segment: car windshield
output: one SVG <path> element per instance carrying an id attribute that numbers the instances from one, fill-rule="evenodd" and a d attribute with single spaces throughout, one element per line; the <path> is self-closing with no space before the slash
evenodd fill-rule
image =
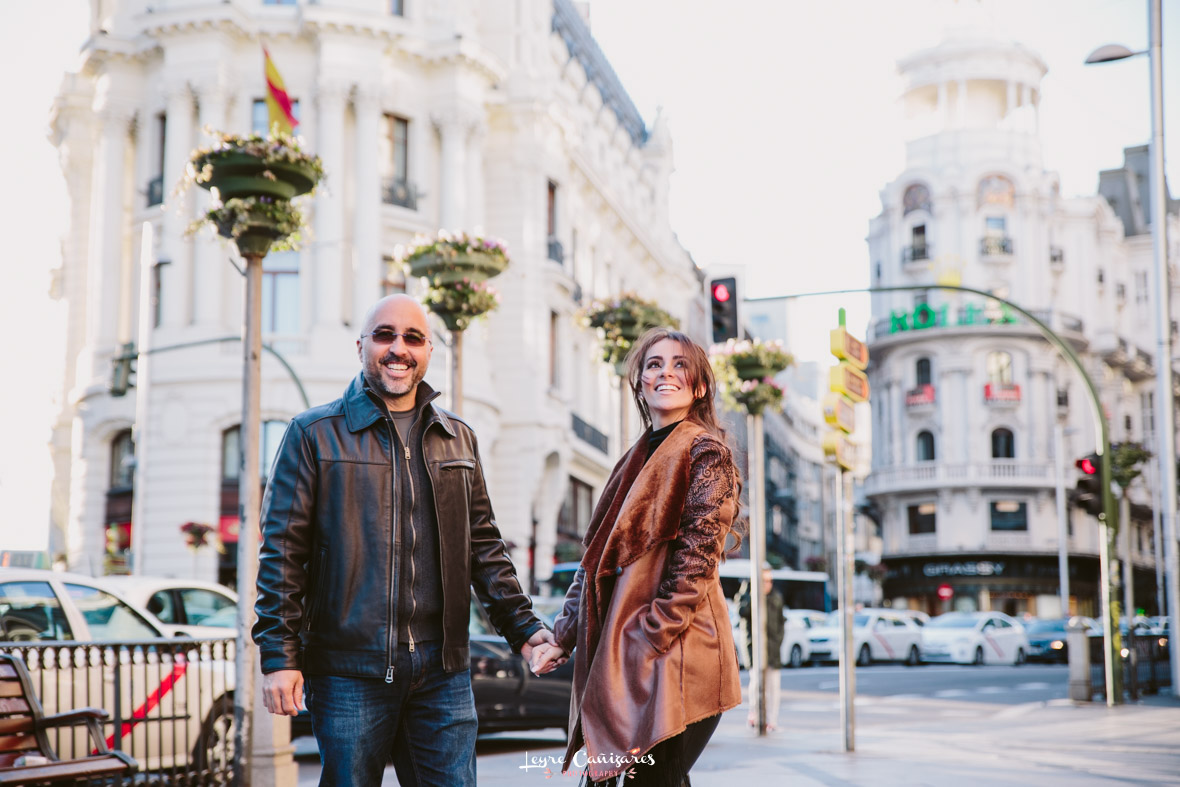
<path id="1" fill-rule="evenodd" d="M 841 612 L 838 610 L 831 612 L 828 616 L 823 625 L 834 628 L 839 628 L 841 625 Z M 869 619 L 869 615 L 861 613 L 853 614 L 853 628 L 861 628 L 867 626 Z"/>
<path id="2" fill-rule="evenodd" d="M 975 618 L 955 615 L 944 615 L 932 619 L 925 626 L 929 628 L 973 628 L 977 622 Z"/>
<path id="3" fill-rule="evenodd" d="M 1031 634 L 1042 633 L 1065 632 L 1065 620 L 1037 620 L 1027 625 L 1027 632 Z"/>

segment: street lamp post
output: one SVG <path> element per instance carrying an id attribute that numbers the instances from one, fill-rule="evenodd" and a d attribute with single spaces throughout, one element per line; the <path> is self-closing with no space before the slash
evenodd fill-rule
<path id="1" fill-rule="evenodd" d="M 1150 66 L 1152 131 L 1150 145 L 1150 220 L 1152 235 L 1155 305 L 1155 325 L 1157 342 L 1155 407 L 1159 470 L 1158 476 L 1164 529 L 1164 554 L 1166 562 L 1167 611 L 1171 619 L 1170 630 L 1174 635 L 1180 628 L 1180 563 L 1178 559 L 1174 408 L 1171 350 L 1170 290 L 1168 284 L 1165 168 L 1164 160 L 1162 69 L 1162 0 L 1148 0 L 1149 32 L 1149 49 L 1135 53 L 1121 45 L 1106 45 L 1094 51 L 1086 60 L 1087 64 L 1110 62 L 1144 54 L 1149 54 Z M 1180 653 L 1172 646 L 1170 664 L 1173 694 L 1180 695 Z"/>

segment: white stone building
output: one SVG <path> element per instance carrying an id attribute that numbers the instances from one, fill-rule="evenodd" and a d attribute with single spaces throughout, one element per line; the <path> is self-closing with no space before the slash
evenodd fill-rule
<path id="1" fill-rule="evenodd" d="M 120 399 L 107 393 L 112 357 L 137 335 L 141 226 L 152 225 L 153 348 L 241 335 L 242 283 L 228 247 L 206 235 L 186 238 L 182 232 L 208 198 L 202 193 L 173 195 L 191 149 L 205 143 L 204 126 L 240 133 L 266 129 L 261 41 L 265 42 L 284 80 L 309 148 L 323 157 L 329 177 L 309 206 L 313 238 L 300 252 L 268 255 L 265 264 L 263 336 L 286 358 L 314 405 L 337 397 L 359 369 L 354 347 L 360 316 L 379 295 L 408 287 L 391 262 L 395 246 L 440 229 L 482 231 L 507 240 L 513 264 L 494 282 L 503 297 L 500 309 L 465 334 L 464 413 L 479 434 L 497 518 L 524 575 L 535 543 L 538 579 L 547 576 L 558 540 L 574 541 L 621 447 L 618 381 L 598 359 L 597 338 L 575 320 L 582 304 L 629 289 L 656 299 L 702 339 L 705 323 L 700 272 L 670 230 L 667 209 L 673 147 L 663 119 L 646 126 L 570 0 L 456 0 L 422 3 L 387 0 L 267 1 L 95 0 L 81 67 L 65 77 L 52 114 L 52 133 L 68 183 L 72 218 L 57 287 L 69 304 L 64 405 L 54 432 L 55 469 L 52 549 L 76 569 L 96 573 L 123 568 L 129 545 L 143 541 L 139 567 L 147 574 L 232 576 L 232 554 L 188 553 L 177 530 L 184 521 L 211 522 L 232 538 L 237 516 L 236 447 L 242 366 L 240 343 L 216 342 L 153 354 L 138 452 L 142 480 L 131 490 L 135 389 Z M 263 362 L 264 473 L 285 421 L 305 407 L 290 374 L 269 356 Z M 441 323 L 428 382 L 446 392 L 447 337 Z M 128 536 L 133 494 L 143 527 L 135 537 Z"/>
<path id="2" fill-rule="evenodd" d="M 1146 182 L 1133 167 L 1103 175 L 1103 196 L 1063 199 L 1056 175 L 1043 168 L 1037 123 L 1045 65 L 1036 54 L 1019 45 L 958 30 L 933 49 L 916 53 L 898 64 L 905 83 L 902 105 L 910 126 L 905 169 L 881 190 L 882 213 L 871 221 L 868 239 L 873 287 L 957 283 L 1009 299 L 1036 314 L 1081 353 L 1110 419 L 1112 441 L 1151 442 L 1154 360 L 1151 240 L 1144 227 Z M 873 294 L 870 336 L 873 434 L 872 469 L 865 491 L 882 511 L 886 598 L 933 613 L 952 608 L 994 608 L 1012 613 L 1059 614 L 1057 471 L 1072 492 L 1078 477 L 1073 461 L 1093 451 L 1097 441 L 1086 389 L 1030 323 L 982 296 L 933 289 Z M 1070 503 L 1067 530 L 1073 612 L 1092 615 L 1097 611 L 1099 538 L 1096 520 Z M 1126 546 L 1135 564 L 1136 606 L 1155 609 L 1155 552 L 1150 494 L 1143 483 L 1132 486 L 1133 513 Z M 1132 184 L 1123 212 L 1116 212 L 1108 202 L 1121 184 Z M 1064 451 L 1054 454 L 1056 424 L 1063 425 Z M 943 584 L 954 594 L 950 600 L 937 597 Z"/>

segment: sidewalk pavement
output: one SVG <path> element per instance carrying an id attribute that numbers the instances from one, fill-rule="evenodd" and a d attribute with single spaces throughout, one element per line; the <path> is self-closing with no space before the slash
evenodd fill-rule
<path id="1" fill-rule="evenodd" d="M 952 785 L 958 787 L 1005 785 L 1180 785 L 1180 699 L 1154 696 L 1140 703 L 1108 708 L 1102 704 L 1078 704 L 1065 700 L 1008 705 L 915 698 L 862 697 L 857 700 L 855 753 L 843 752 L 838 698 L 832 693 L 784 692 L 779 730 L 759 739 L 746 724 L 746 705 L 728 711 L 691 775 L 693 787 L 813 787 Z M 479 785 L 578 784 L 578 778 L 553 772 L 550 780 L 539 770 L 521 770 L 527 756 L 561 756 L 562 742 L 552 735 L 531 739 L 526 735 L 481 742 L 478 767 Z M 315 784 L 319 763 L 302 761 L 299 785 Z M 383 785 L 398 784 L 391 766 Z"/>

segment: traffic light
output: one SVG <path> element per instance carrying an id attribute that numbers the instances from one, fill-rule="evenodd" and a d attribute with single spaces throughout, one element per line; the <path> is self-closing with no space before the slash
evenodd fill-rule
<path id="1" fill-rule="evenodd" d="M 1104 459 L 1097 454 L 1090 454 L 1075 461 L 1075 466 L 1082 474 L 1076 485 L 1074 499 L 1075 503 L 1089 514 L 1096 516 L 1103 512 L 1103 501 L 1101 491 L 1101 463 Z"/>
<path id="2" fill-rule="evenodd" d="M 121 345 L 118 354 L 112 358 L 112 369 L 109 390 L 111 397 L 123 397 L 133 384 L 133 377 L 135 369 L 135 362 L 137 355 L 134 343 L 126 343 Z"/>
<path id="3" fill-rule="evenodd" d="M 722 343 L 730 339 L 737 339 L 739 335 L 738 308 L 736 277 L 726 277 L 712 280 L 710 284 L 712 323 L 712 334 L 714 343 Z"/>

